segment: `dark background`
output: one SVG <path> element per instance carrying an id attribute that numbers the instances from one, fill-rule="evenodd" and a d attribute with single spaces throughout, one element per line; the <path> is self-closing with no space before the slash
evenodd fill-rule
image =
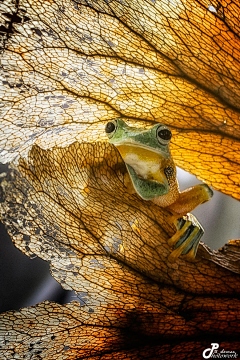
<path id="1" fill-rule="evenodd" d="M 37 257 L 31 259 L 25 255 L 13 245 L 11 239 L 6 230 L 4 225 L 0 222 L 0 313 L 10 310 L 17 310 L 23 307 L 34 305 L 44 300 L 51 300 L 63 304 L 71 301 L 74 294 L 73 292 L 64 290 L 58 282 L 50 275 L 49 264 L 45 261 Z M 8 165 L 0 165 L 0 173 L 4 172 L 8 172 Z"/>
<path id="2" fill-rule="evenodd" d="M 30 259 L 14 246 L 3 224 L 0 222 L 0 272 L 1 276 L 0 281 L 0 313 L 9 310 L 17 310 L 22 307 L 33 305 L 44 300 L 54 300 L 60 303 L 64 303 L 69 302 L 65 299 L 69 292 L 62 289 L 61 285 L 56 282 L 50 274 L 48 263 L 37 257 L 33 259 Z"/>

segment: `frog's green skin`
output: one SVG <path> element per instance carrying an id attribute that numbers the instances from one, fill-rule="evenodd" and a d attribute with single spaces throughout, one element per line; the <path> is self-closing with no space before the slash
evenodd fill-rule
<path id="1" fill-rule="evenodd" d="M 201 226 L 193 215 L 187 213 L 191 211 L 197 206 L 211 199 L 213 192 L 206 184 L 200 184 L 189 188 L 180 193 L 176 173 L 176 168 L 169 149 L 171 133 L 168 127 L 163 124 L 158 124 L 149 129 L 142 129 L 128 126 L 120 117 L 107 123 L 105 130 L 109 138 L 109 142 L 115 145 L 119 151 L 126 165 L 128 172 L 125 179 L 125 185 L 131 193 L 136 192 L 139 196 L 145 200 L 150 200 L 159 206 L 165 208 L 172 213 L 177 220 L 175 223 L 178 231 L 169 241 L 170 245 L 175 245 L 175 250 L 171 253 L 171 258 L 174 259 L 183 254 L 191 258 L 195 257 L 200 239 L 204 232 Z"/>

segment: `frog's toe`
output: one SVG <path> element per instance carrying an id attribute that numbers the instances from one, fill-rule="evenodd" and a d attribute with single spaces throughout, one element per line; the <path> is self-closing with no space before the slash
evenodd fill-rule
<path id="1" fill-rule="evenodd" d="M 204 231 L 202 227 L 195 217 L 191 214 L 190 214 L 178 219 L 176 223 L 177 232 L 169 239 L 168 243 L 170 246 L 174 246 L 174 249 L 170 255 L 169 258 L 170 261 L 174 261 L 181 255 L 186 255 L 184 256 L 190 260 L 195 258 L 200 240 L 204 233 Z"/>

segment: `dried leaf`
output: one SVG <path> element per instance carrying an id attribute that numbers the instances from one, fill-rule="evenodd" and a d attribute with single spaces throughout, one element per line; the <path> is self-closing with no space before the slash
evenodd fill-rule
<path id="1" fill-rule="evenodd" d="M 105 142 L 104 126 L 108 120 L 120 116 L 134 126 L 147 127 L 159 121 L 168 124 L 173 132 L 172 153 L 176 163 L 229 195 L 239 198 L 239 6 L 232 2 L 214 2 L 181 0 L 161 1 L 86 1 L 6 0 L 0 3 L 1 29 L 4 50 L 1 59 L 1 74 L 4 78 L 1 90 L 1 120 L 0 129 L 1 159 L 6 162 L 21 157 L 10 178 L 4 184 L 4 200 L 1 206 L 1 218 L 6 224 L 16 246 L 29 256 L 36 254 L 49 262 L 52 274 L 66 289 L 73 289 L 77 292 L 79 301 L 63 306 L 46 302 L 19 312 L 9 312 L 1 316 L 1 356 L 8 359 L 122 359 L 202 359 L 202 351 L 210 347 L 211 337 L 225 349 L 240 352 L 239 339 L 240 304 L 239 299 L 240 270 L 239 245 L 237 241 L 231 243 L 218 252 L 211 252 L 206 246 L 201 245 L 195 262 L 186 262 L 182 256 L 173 264 L 167 260 L 171 250 L 166 242 L 175 230 L 167 211 L 126 192 L 123 181 L 125 167 L 116 149 Z"/>
<path id="2" fill-rule="evenodd" d="M 4 318 L 0 317 L 3 326 L 9 333 L 5 336 L 3 349 L 0 353 L 5 359 L 44 359 L 59 360 L 66 359 L 70 360 L 77 359 L 133 359 L 159 359 L 163 358 L 183 360 L 193 358 L 197 360 L 202 359 L 202 353 L 204 349 L 211 347 L 208 340 L 195 341 L 183 338 L 183 334 L 179 334 L 177 341 L 169 338 L 163 345 L 160 334 L 143 334 L 147 327 L 149 331 L 149 323 L 152 319 L 145 309 L 141 308 L 142 316 L 138 316 L 139 314 L 129 307 L 125 314 L 116 309 L 115 316 L 99 320 L 98 315 L 93 313 L 89 314 L 84 307 L 80 308 L 77 302 L 63 306 L 45 301 L 35 307 L 23 309 L 19 312 L 8 312 Z M 220 342 L 220 347 L 236 353 L 240 349 L 238 340 L 230 341 L 226 339 Z M 155 311 L 154 316 L 158 318 L 158 324 L 154 323 L 152 330 L 157 330 L 157 326 L 162 323 L 161 313 Z M 177 327 L 173 320 L 168 323 L 168 327 Z M 194 322 L 189 321 L 193 330 Z M 215 317 L 223 314 L 215 312 Z M 11 344 L 13 340 L 16 345 Z M 190 316 L 193 314 L 190 309 Z M 215 323 L 216 327 L 219 321 Z"/>
<path id="3" fill-rule="evenodd" d="M 25 154 L 34 143 L 46 149 L 56 145 L 65 146 L 76 141 L 93 141 L 105 139 L 104 126 L 107 120 L 120 116 L 139 126 L 147 126 L 157 122 L 167 123 L 173 131 L 172 154 L 177 165 L 193 173 L 216 189 L 240 199 L 239 137 L 240 110 L 239 73 L 239 5 L 231 1 L 212 1 L 210 5 L 206 0 L 138 1 L 94 1 L 90 0 L 46 1 L 21 0 L 18 7 L 12 0 L 5 0 L 0 5 L 5 23 L 11 24 L 9 33 L 5 25 L 4 52 L 1 60 L 4 79 L 1 94 L 2 99 L 1 148 L 2 161 L 9 161 L 17 156 Z"/>
<path id="4" fill-rule="evenodd" d="M 237 339 L 240 329 L 240 303 L 238 299 L 240 281 L 239 250 L 237 241 L 219 252 L 212 252 L 202 243 L 195 262 L 187 262 L 181 257 L 174 264 L 167 259 L 172 249 L 168 246 L 167 241 L 174 231 L 167 211 L 134 195 L 128 194 L 124 185 L 124 173 L 126 169 L 115 146 L 104 143 L 75 143 L 67 147 L 44 150 L 34 145 L 27 160 L 21 159 L 9 180 L 3 183 L 5 199 L 1 206 L 2 218 L 8 228 L 16 246 L 28 255 L 36 254 L 49 262 L 52 274 L 66 289 L 75 289 L 80 301 L 63 306 L 46 302 L 30 308 L 4 314 L 1 320 L 3 341 L 2 350 L 8 359 L 28 358 L 33 353 L 40 359 L 52 359 L 111 358 L 129 359 L 146 358 L 154 359 L 162 354 L 174 357 L 177 352 L 181 360 L 198 349 L 199 358 L 209 343 L 209 336 L 227 336 L 222 346 L 238 351 Z M 193 339 L 201 339 L 193 351 Z M 57 336 L 51 342 L 51 336 Z M 149 341 L 152 345 L 149 351 Z"/>

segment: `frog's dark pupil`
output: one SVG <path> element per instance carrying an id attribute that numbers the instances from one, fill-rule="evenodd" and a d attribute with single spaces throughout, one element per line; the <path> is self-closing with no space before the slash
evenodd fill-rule
<path id="1" fill-rule="evenodd" d="M 110 133 L 114 131 L 115 130 L 115 126 L 113 122 L 108 122 L 105 128 L 106 133 Z"/>
<path id="2" fill-rule="evenodd" d="M 158 133 L 158 137 L 160 137 L 162 139 L 166 140 L 170 140 L 172 135 L 170 130 L 166 129 L 161 129 L 163 130 L 159 130 Z"/>

